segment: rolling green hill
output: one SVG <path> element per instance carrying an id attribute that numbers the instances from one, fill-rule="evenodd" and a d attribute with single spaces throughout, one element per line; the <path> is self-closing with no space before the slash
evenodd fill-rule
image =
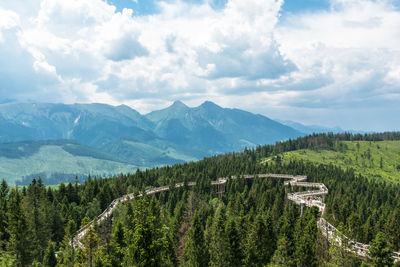
<path id="1" fill-rule="evenodd" d="M 334 145 L 334 149 L 321 149 L 315 150 L 307 149 L 303 149 L 286 152 L 279 154 L 281 160 L 286 163 L 294 159 L 308 161 L 315 163 L 328 164 L 332 164 L 344 168 L 353 168 L 355 172 L 369 178 L 383 178 L 388 181 L 396 182 L 400 182 L 400 141 L 337 141 Z M 264 159 L 263 162 L 274 160 L 276 161 L 276 156 Z"/>
<path id="2" fill-rule="evenodd" d="M 54 141 L 37 141 L 21 142 L 5 144 L 0 144 L 0 179 L 4 179 L 11 184 L 29 184 L 33 177 L 41 177 L 46 184 L 57 184 L 63 181 L 73 180 L 75 176 L 82 177 L 86 177 L 89 173 L 93 176 L 107 176 L 122 173 L 135 172 L 138 166 L 126 163 L 113 156 L 91 147 L 85 146 L 74 141 L 62 140 L 56 140 Z"/>
<path id="3" fill-rule="evenodd" d="M 58 261 L 57 266 L 89 266 L 92 261 L 98 266 L 153 266 L 161 263 L 166 266 L 372 266 L 369 258 L 363 258 L 351 253 L 353 247 L 366 248 L 362 244 L 339 242 L 342 233 L 352 240 L 368 245 L 372 262 L 386 262 L 375 266 L 399 266 L 391 264 L 390 251 L 400 251 L 400 211 L 399 184 L 358 176 L 353 172 L 333 166 L 301 161 L 277 164 L 272 164 L 280 153 L 305 149 L 312 149 L 298 155 L 315 155 L 317 160 L 334 152 L 348 161 L 353 157 L 364 158 L 364 166 L 370 163 L 376 166 L 382 156 L 382 168 L 398 160 L 399 142 L 373 142 L 367 139 L 400 140 L 400 132 L 371 135 L 331 134 L 318 134 L 245 150 L 240 153 L 232 153 L 210 157 L 199 161 L 145 170 L 108 179 L 88 179 L 80 184 L 63 184 L 50 190 L 34 179 L 25 190 L 10 189 L 5 182 L 0 184 L 0 238 L 3 246 L 0 255 L 0 266 L 51 266 L 46 263 Z M 315 208 L 302 208 L 287 198 L 287 193 L 297 191 L 298 187 L 288 188 L 281 179 L 243 179 L 227 179 L 224 187 L 212 186 L 212 182 L 222 176 L 270 173 L 306 175 L 309 182 L 322 183 L 330 190 L 323 200 L 326 206 L 323 215 Z M 67 241 L 87 222 L 101 214 L 105 209 L 108 219 L 95 221 L 86 231 L 79 234 L 83 249 Z M 160 186 L 168 186 L 168 192 L 147 191 L 148 196 L 140 197 L 136 194 L 144 190 Z M 326 233 L 334 237 L 326 239 L 323 231 L 318 231 L 325 219 L 340 231 L 326 228 Z M 46 144 L 38 150 L 59 150 L 64 145 Z M 133 192 L 136 199 L 129 199 L 122 204 L 120 197 Z M 269 160 L 269 164 L 259 164 L 264 159 Z M 182 182 L 184 186 L 170 188 Z M 192 187 L 187 182 L 196 182 Z"/>
<path id="4" fill-rule="evenodd" d="M 119 157 L 119 158 L 128 162 L 132 162 L 132 158 L 136 160 L 133 163 L 143 166 L 155 166 L 170 165 L 192 161 L 196 161 L 202 158 L 204 152 L 195 150 L 189 147 L 183 146 L 157 138 L 143 142 L 133 138 L 125 137 L 108 143 L 101 148 L 102 150 Z"/>

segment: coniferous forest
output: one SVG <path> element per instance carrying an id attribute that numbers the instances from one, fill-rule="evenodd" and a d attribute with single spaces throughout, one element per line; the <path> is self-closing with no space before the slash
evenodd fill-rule
<path id="1" fill-rule="evenodd" d="M 391 257 L 391 251 L 400 251 L 400 185 L 356 175 L 350 168 L 345 170 L 331 165 L 320 165 L 294 160 L 285 164 L 277 157 L 272 161 L 261 163 L 261 159 L 282 152 L 304 148 L 315 149 L 332 149 L 337 140 L 364 140 L 369 141 L 400 140 L 399 132 L 369 135 L 334 134 L 320 134 L 233 153 L 207 158 L 200 161 L 142 171 L 110 178 L 89 177 L 82 185 L 77 179 L 75 183 L 62 184 L 56 189 L 45 186 L 40 178 L 32 180 L 31 185 L 24 187 L 11 187 L 3 180 L 0 189 L 0 266 L 389 266 L 396 265 Z M 273 173 L 307 175 L 309 181 L 324 183 L 330 190 L 325 199 L 326 207 L 324 217 L 349 238 L 371 245 L 368 258 L 359 258 L 348 250 L 344 244 L 330 244 L 316 226 L 320 215 L 317 208 L 305 208 L 302 217 L 300 207 L 287 199 L 287 193 L 302 189 L 286 187 L 282 179 L 243 179 L 228 180 L 224 194 L 218 194 L 211 182 L 220 177 L 235 175 Z M 164 185 L 170 186 L 170 191 L 138 198 L 118 205 L 110 220 L 100 223 L 94 222 L 84 239 L 84 249 L 73 247 L 71 242 L 77 230 L 99 215 L 114 199 L 131 192 L 138 194 L 146 189 Z M 184 187 L 174 188 L 177 182 L 184 182 Z M 191 181 L 197 182 L 195 187 L 188 186 Z"/>

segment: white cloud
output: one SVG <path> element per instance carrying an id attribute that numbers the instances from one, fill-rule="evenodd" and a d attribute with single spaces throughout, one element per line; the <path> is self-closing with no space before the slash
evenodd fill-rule
<path id="1" fill-rule="evenodd" d="M 322 109 L 333 118 L 334 111 L 352 106 L 363 110 L 371 106 L 392 108 L 391 100 L 399 98 L 400 64 L 400 13 L 389 1 L 357 0 L 352 1 L 332 0 L 332 10 L 291 14 L 279 23 L 282 0 L 229 0 L 224 8 L 212 9 L 212 1 L 206 1 L 202 4 L 191 4 L 180 1 L 158 2 L 159 12 L 151 15 L 133 16 L 137 12 L 127 8 L 117 13 L 115 7 L 102 0 L 34 0 L 25 5 L 23 0 L 16 0 L 0 4 L 0 60 L 5 63 L 0 66 L 0 98 L 32 99 L 41 101 L 126 103 L 143 112 L 168 104 L 172 100 L 181 99 L 192 105 L 208 99 L 226 106 L 243 108 L 284 119 L 290 119 L 307 113 L 302 122 L 319 123 L 319 116 L 312 120 L 312 110 L 318 112 Z"/>
<path id="2" fill-rule="evenodd" d="M 329 110 L 332 118 L 343 109 L 352 109 L 349 116 L 341 118 L 340 123 L 348 127 L 369 129 L 374 128 L 374 122 L 370 118 L 375 113 L 379 113 L 389 121 L 387 129 L 393 129 L 393 120 L 400 121 L 390 114 L 399 109 L 385 95 L 400 95 L 400 86 L 394 82 L 399 80 L 398 71 L 400 64 L 400 37 L 399 39 L 400 12 L 387 1 L 338 1 L 334 1 L 331 11 L 293 15 L 276 29 L 276 37 L 281 46 L 281 50 L 295 63 L 300 71 L 291 75 L 293 79 L 297 75 L 304 77 L 316 75 L 328 78 L 328 82 L 310 91 L 301 91 L 297 98 L 282 102 L 283 104 L 306 108 L 324 108 Z M 386 112 L 382 112 L 382 108 L 386 108 Z M 304 90 L 299 85 L 298 90 Z M 282 83 L 281 88 L 286 86 Z"/>
<path id="3" fill-rule="evenodd" d="M 66 1 L 50 0 L 43 0 L 37 13 L 28 16 L 30 23 L 22 23 L 23 27 L 16 33 L 21 46 L 31 53 L 36 60 L 33 67 L 38 71 L 52 72 L 58 78 L 61 86 L 71 80 L 89 83 L 98 88 L 99 96 L 108 90 L 110 97 L 109 101 L 136 99 L 146 96 L 151 97 L 186 95 L 209 85 L 209 79 L 218 79 L 226 77 L 238 77 L 242 79 L 276 78 L 293 70 L 295 66 L 281 54 L 273 36 L 273 30 L 278 20 L 278 14 L 282 1 L 266 0 L 251 0 L 251 3 L 237 0 L 229 1 L 224 9 L 214 10 L 208 4 L 194 5 L 178 1 L 170 3 L 160 2 L 160 14 L 147 16 L 133 17 L 133 10 L 127 9 L 116 13 L 114 7 L 100 0 L 81 1 L 77 0 Z"/>
<path id="4" fill-rule="evenodd" d="M 20 23 L 18 14 L 10 10 L 8 10 L 2 9 L 0 6 L 0 43 L 4 41 L 2 33 L 3 31 L 11 29 L 18 26 Z"/>

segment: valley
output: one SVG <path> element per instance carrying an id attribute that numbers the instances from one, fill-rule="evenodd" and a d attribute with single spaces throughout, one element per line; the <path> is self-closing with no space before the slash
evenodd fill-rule
<path id="1" fill-rule="evenodd" d="M 59 184 L 61 182 L 73 182 L 76 176 L 82 181 L 87 179 L 88 175 L 102 177 L 106 177 L 122 173 L 131 173 L 136 172 L 138 166 L 126 162 L 121 160 L 116 157 L 98 150 L 78 143 L 73 141 L 62 140 L 56 141 L 35 141 L 0 144 L 0 177 L 7 180 L 7 183 L 23 185 L 29 184 L 33 178 L 37 178 L 41 177 L 46 184 L 51 185 Z"/>
<path id="2" fill-rule="evenodd" d="M 70 181 L 77 175 L 84 180 L 88 175 L 103 176 L 118 175 L 122 172 L 126 173 L 139 168 L 143 169 L 200 160 L 205 157 L 233 151 L 240 151 L 246 147 L 253 147 L 260 144 L 272 143 L 304 135 L 300 132 L 263 116 L 236 109 L 223 108 L 211 102 L 207 101 L 197 107 L 189 107 L 179 101 L 175 101 L 171 106 L 143 115 L 126 105 L 114 106 L 103 104 L 82 104 L 14 103 L 0 104 L 0 178 L 5 178 L 7 182 L 28 185 L 32 177 L 41 177 L 47 185 Z M 75 143 L 72 145 L 49 149 L 43 146 L 47 143 Z"/>
<path id="3" fill-rule="evenodd" d="M 400 17 L 400 0 L 69 0 L 0 0 L 0 267 L 400 267 Z"/>
<path id="4" fill-rule="evenodd" d="M 370 140 L 389 143 L 398 140 L 398 133 L 384 133 L 371 135 L 343 135 L 319 134 L 257 147 L 239 152 L 208 157 L 198 161 L 144 170 L 109 178 L 90 178 L 82 184 L 74 183 L 62 184 L 57 188 L 45 187 L 41 180 L 33 179 L 28 186 L 20 188 L 9 187 L 4 180 L 0 188 L 0 237 L 4 240 L 0 263 L 6 266 L 52 261 L 55 266 L 96 264 L 102 266 L 146 266 L 150 265 L 177 266 L 206 266 L 210 265 L 261 266 L 266 263 L 271 266 L 342 266 L 348 264 L 355 266 L 373 266 L 377 262 L 383 262 L 388 266 L 394 265 L 395 252 L 400 250 L 400 215 L 399 188 L 397 184 L 356 174 L 352 168 L 343 169 L 332 164 L 321 164 L 295 158 L 289 161 L 277 160 L 279 155 L 299 148 L 317 150 L 332 148 L 340 142 L 364 142 Z M 289 178 L 287 182 L 275 178 Z"/>

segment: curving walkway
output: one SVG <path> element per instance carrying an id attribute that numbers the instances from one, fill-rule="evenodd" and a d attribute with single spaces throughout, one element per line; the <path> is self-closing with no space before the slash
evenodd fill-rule
<path id="1" fill-rule="evenodd" d="M 300 192 L 288 193 L 287 198 L 302 207 L 317 207 L 322 216 L 325 210 L 324 196 L 328 194 L 328 188 L 322 183 L 318 183 L 304 182 L 307 180 L 307 176 L 280 174 L 259 174 L 255 175 L 241 175 L 239 176 L 246 179 L 261 178 L 291 179 L 283 184 L 286 186 L 292 186 L 305 187 L 310 189 L 315 188 L 318 190 L 311 190 Z M 348 249 L 361 257 L 366 257 L 369 248 L 369 244 L 364 244 L 351 240 L 339 232 L 337 229 L 321 216 L 317 224 L 319 228 L 324 235 L 330 242 L 334 241 L 340 245 L 345 241 L 348 245 Z M 132 193 L 113 200 L 105 210 L 97 217 L 97 221 L 100 223 L 110 217 L 114 209 L 118 203 L 122 203 L 131 200 L 136 196 Z M 90 223 L 80 229 L 76 232 L 72 241 L 74 248 L 79 247 L 83 249 L 84 247 L 81 241 L 86 234 L 93 221 L 90 222 Z M 150 195 L 170 190 L 170 186 L 162 186 L 145 190 L 145 193 L 139 193 L 136 197 L 141 197 L 144 195 Z M 228 179 L 227 177 L 221 177 L 216 180 L 211 182 L 211 185 L 218 186 L 219 193 L 223 193 L 225 185 Z M 400 252 L 393 252 L 392 256 L 396 261 L 400 261 Z M 176 183 L 175 188 L 182 187 L 185 183 Z M 187 186 L 195 186 L 196 182 L 189 182 Z M 230 179 L 237 179 L 238 176 L 231 176 Z M 320 196 L 321 198 L 316 199 L 315 196 Z M 223 185 L 223 189 L 219 187 Z"/>

